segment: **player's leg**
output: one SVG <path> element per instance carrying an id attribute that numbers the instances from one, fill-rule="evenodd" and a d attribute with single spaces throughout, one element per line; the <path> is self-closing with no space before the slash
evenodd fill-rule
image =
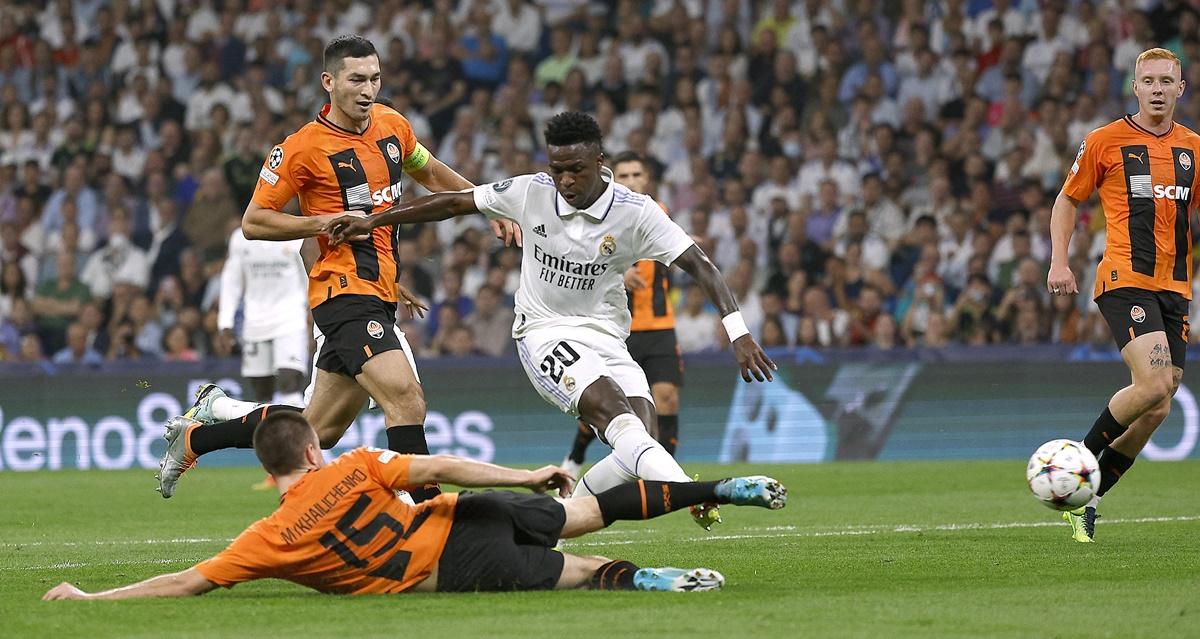
<path id="1" fill-rule="evenodd" d="M 657 410 L 657 431 L 656 438 L 673 457 L 678 444 L 679 420 L 679 388 L 676 384 L 669 382 L 659 382 L 651 384 L 651 390 Z"/>
<path id="2" fill-rule="evenodd" d="M 317 368 L 314 380 L 311 399 L 302 412 L 317 433 L 322 449 L 329 449 L 336 445 L 350 425 L 363 409 L 368 401 L 367 391 L 362 388 L 355 379 L 343 373 Z"/>
<path id="3" fill-rule="evenodd" d="M 273 403 L 295 405 L 304 405 L 303 393 L 305 386 L 305 370 L 310 361 L 309 338 L 306 330 L 296 332 L 295 334 L 282 336 L 272 340 L 272 367 L 275 377 Z"/>
<path id="4" fill-rule="evenodd" d="M 673 457 L 678 441 L 679 389 L 683 382 L 683 366 L 682 355 L 673 328 L 642 333 L 647 339 L 635 350 L 633 339 L 629 341 L 631 354 L 636 362 L 644 371 L 650 386 L 656 412 L 656 424 L 651 433 Z"/>
<path id="5" fill-rule="evenodd" d="M 576 498 L 561 501 L 566 517 L 559 536 L 569 539 L 602 529 L 617 521 L 628 520 L 634 521 L 651 519 L 679 510 L 706 503 L 758 506 L 771 509 L 783 508 L 787 501 L 787 489 L 776 480 L 765 476 L 748 476 L 701 482 L 670 482 L 642 480 L 617 486 L 592 497 Z"/>
<path id="6" fill-rule="evenodd" d="M 429 450 L 424 430 L 426 403 L 411 351 L 402 333 L 395 330 L 388 332 L 397 340 L 398 348 L 376 354 L 364 363 L 356 378 L 358 382 L 375 400 L 384 413 L 387 426 L 386 433 L 389 449 L 400 453 L 429 455 Z M 441 492 L 437 484 L 429 484 L 421 488 L 410 491 L 414 501 L 418 503 L 436 496 Z"/>
<path id="7" fill-rule="evenodd" d="M 1085 508 L 1063 515 L 1073 526 L 1073 538 L 1087 543 L 1094 539 L 1096 512 L 1100 499 L 1127 472 L 1155 429 L 1168 415 L 1172 398 L 1181 378 L 1186 353 L 1187 301 L 1175 294 L 1155 294 L 1135 289 L 1116 289 L 1097 298 L 1097 304 L 1113 332 L 1123 358 L 1131 372 L 1131 383 L 1114 395 L 1082 442 L 1098 459 L 1102 480 L 1096 496 Z"/>
<path id="8" fill-rule="evenodd" d="M 241 373 L 243 378 L 249 383 L 252 397 L 256 403 L 268 404 L 272 402 L 275 383 L 272 364 L 273 352 L 271 340 L 263 341 L 245 341 L 242 347 L 242 360 Z"/>

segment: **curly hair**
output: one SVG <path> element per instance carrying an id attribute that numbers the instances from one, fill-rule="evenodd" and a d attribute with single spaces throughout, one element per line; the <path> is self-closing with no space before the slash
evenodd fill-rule
<path id="1" fill-rule="evenodd" d="M 598 123 L 590 116 L 584 113 L 575 111 L 569 111 L 557 114 L 548 120 L 544 133 L 545 140 L 548 146 L 567 146 L 577 144 L 592 144 L 602 148 L 602 134 Z"/>

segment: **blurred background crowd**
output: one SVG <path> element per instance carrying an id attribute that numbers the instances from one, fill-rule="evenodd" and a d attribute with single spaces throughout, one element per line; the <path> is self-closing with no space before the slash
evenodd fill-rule
<path id="1" fill-rule="evenodd" d="M 238 345 L 216 327 L 219 275 L 230 232 L 237 226 L 268 149 L 314 117 L 325 100 L 319 81 L 323 44 L 338 33 L 364 33 L 381 52 L 384 99 L 409 118 L 419 138 L 436 156 L 477 184 L 540 170 L 544 160 L 541 126 L 554 113 L 567 109 L 590 111 L 602 125 L 609 155 L 632 149 L 650 159 L 655 176 L 654 195 L 701 244 L 725 274 L 755 335 L 767 348 L 893 348 L 996 344 L 1069 343 L 1108 352 L 1111 338 L 1088 295 L 1050 299 L 1045 290 L 1051 204 L 1086 132 L 1137 109 L 1129 89 L 1134 59 L 1143 49 L 1163 45 L 1182 58 L 1187 84 L 1200 87 L 1200 12 L 1181 0 L 620 0 L 445 0 L 370 2 L 347 0 L 9 0 L 0 7 L 0 360 L 55 363 L 145 359 L 190 360 L 235 354 Z M 493 240 L 481 218 L 403 229 L 403 282 L 433 306 L 425 321 L 401 320 L 415 349 L 427 356 L 506 355 L 520 255 Z M 674 273 L 679 336 L 684 352 L 715 350 L 727 345 L 715 311 L 681 273 Z M 1082 291 L 1089 292 L 1104 243 L 1103 214 L 1092 201 L 1083 205 L 1070 256 Z M 1176 120 L 1194 129 L 1200 120 L 1200 101 L 1185 93 Z"/>

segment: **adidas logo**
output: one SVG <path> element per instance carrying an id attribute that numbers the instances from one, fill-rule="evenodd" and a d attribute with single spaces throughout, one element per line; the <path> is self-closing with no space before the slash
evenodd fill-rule
<path id="1" fill-rule="evenodd" d="M 547 236 L 545 225 L 541 224 L 534 227 L 533 232 L 541 237 L 546 238 Z"/>

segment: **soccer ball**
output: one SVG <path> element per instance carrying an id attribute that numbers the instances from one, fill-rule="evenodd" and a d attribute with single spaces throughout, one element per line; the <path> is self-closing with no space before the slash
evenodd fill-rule
<path id="1" fill-rule="evenodd" d="M 1092 499 L 1100 484 L 1100 474 L 1095 456 L 1081 443 L 1066 439 L 1055 439 L 1040 446 L 1030 458 L 1027 469 L 1027 479 L 1029 487 L 1035 497 L 1049 508 L 1062 511 L 1075 509 L 1086 504 Z"/>

